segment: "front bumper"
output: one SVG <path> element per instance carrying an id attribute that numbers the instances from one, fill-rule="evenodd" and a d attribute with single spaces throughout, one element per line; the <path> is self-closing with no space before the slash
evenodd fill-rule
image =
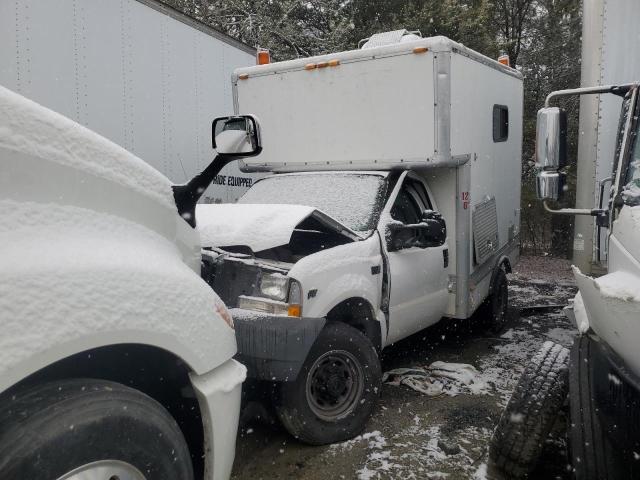
<path id="1" fill-rule="evenodd" d="M 241 401 L 241 386 L 246 377 L 246 368 L 237 361 L 231 359 L 211 371 L 201 375 L 191 375 L 191 379 L 200 407 L 204 431 L 205 480 L 226 480 L 230 477 L 235 455 L 235 448 Z"/>
<path id="2" fill-rule="evenodd" d="M 264 380 L 277 381 L 295 381 L 312 346 L 327 321 L 323 318 L 303 318 L 269 315 L 236 308 L 230 310 L 234 320 L 238 350 L 238 359 L 247 365 L 250 377 Z"/>

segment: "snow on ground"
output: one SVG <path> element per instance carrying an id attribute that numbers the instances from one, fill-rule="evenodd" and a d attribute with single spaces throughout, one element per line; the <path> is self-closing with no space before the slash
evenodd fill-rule
<path id="1" fill-rule="evenodd" d="M 446 432 L 441 425 L 433 425 L 427 417 L 415 415 L 412 425 L 397 432 L 388 440 L 378 431 L 368 433 L 351 440 L 330 446 L 331 455 L 348 454 L 356 444 L 364 444 L 367 450 L 365 461 L 356 472 L 357 480 L 388 479 L 448 479 L 452 474 L 445 471 L 453 460 L 460 465 L 466 474 L 473 475 L 479 467 L 478 460 L 483 456 L 483 449 L 474 446 L 479 440 L 488 441 L 491 435 L 491 430 L 484 428 L 468 427 L 454 432 Z"/>

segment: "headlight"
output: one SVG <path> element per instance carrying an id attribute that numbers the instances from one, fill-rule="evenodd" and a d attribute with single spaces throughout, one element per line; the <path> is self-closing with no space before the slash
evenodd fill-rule
<path id="1" fill-rule="evenodd" d="M 289 285 L 289 278 L 286 276 L 279 273 L 272 273 L 270 274 L 263 274 L 261 280 L 260 287 L 260 291 L 263 296 L 280 301 L 286 301 Z"/>
<path id="2" fill-rule="evenodd" d="M 262 278 L 260 289 L 261 297 L 249 296 L 241 295 L 239 298 L 238 307 L 242 309 L 264 312 L 269 314 L 284 315 L 291 317 L 301 317 L 302 313 L 302 296 L 303 294 L 301 285 L 297 280 L 278 274 L 265 274 Z"/>

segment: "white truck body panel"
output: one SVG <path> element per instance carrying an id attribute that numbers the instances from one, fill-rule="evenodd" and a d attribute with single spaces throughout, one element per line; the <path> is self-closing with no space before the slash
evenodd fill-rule
<path id="1" fill-rule="evenodd" d="M 211 162 L 214 153 L 211 146 L 211 122 L 214 117 L 231 114 L 233 109 L 230 79 L 234 68 L 255 63 L 255 52 L 250 48 L 153 0 L 108 2 L 62 0 L 58 1 L 0 2 L 0 84 L 80 123 L 142 158 L 174 183 L 184 183 Z M 235 201 L 258 176 L 241 173 L 234 161 L 225 168 L 204 195 L 204 202 Z"/>
<path id="2" fill-rule="evenodd" d="M 434 117 L 433 113 L 434 93 L 433 53 L 413 54 L 410 49 L 403 53 L 392 56 L 377 56 L 375 61 L 366 61 L 372 57 L 370 51 L 359 51 L 360 55 L 354 58 L 345 58 L 347 54 L 330 55 L 330 59 L 338 59 L 341 63 L 336 67 L 306 70 L 301 65 L 284 73 L 258 75 L 235 82 L 238 98 L 238 111 L 254 113 L 260 120 L 264 139 L 263 151 L 258 158 L 243 160 L 247 168 L 256 168 L 265 165 L 284 171 L 298 170 L 339 169 L 381 169 L 393 167 L 400 163 L 421 164 L 434 159 Z M 403 86 L 398 85 L 399 76 L 404 76 Z M 273 88 L 274 82 L 278 82 L 278 88 Z M 396 128 L 399 122 L 404 128 Z"/>

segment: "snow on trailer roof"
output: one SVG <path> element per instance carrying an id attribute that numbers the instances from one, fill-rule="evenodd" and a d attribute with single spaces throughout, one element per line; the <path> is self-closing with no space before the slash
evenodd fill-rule
<path id="1" fill-rule="evenodd" d="M 68 118 L 22 96 L 0 85 L 0 147 L 81 170 L 132 189 L 169 207 L 175 208 L 170 181 L 159 172 L 139 158 L 112 142 Z"/>
<path id="2" fill-rule="evenodd" d="M 434 52 L 455 52 L 473 59 L 522 80 L 522 75 L 518 70 L 514 69 L 471 49 L 444 36 L 435 36 L 417 40 L 370 48 L 345 51 L 273 63 L 239 68 L 234 71 L 234 82 L 241 75 L 257 76 L 303 69 L 310 63 L 328 62 L 332 59 L 336 59 L 343 63 L 406 53 L 412 52 L 416 47 L 425 47 Z"/>

